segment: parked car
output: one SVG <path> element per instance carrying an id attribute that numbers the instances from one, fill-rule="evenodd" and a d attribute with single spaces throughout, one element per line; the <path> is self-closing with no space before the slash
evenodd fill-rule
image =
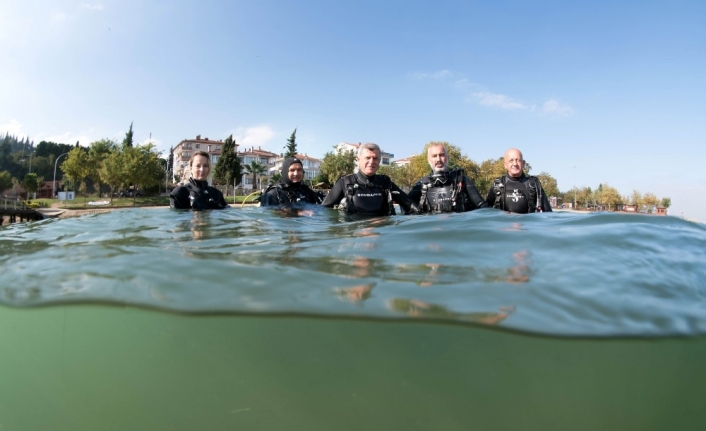
<path id="1" fill-rule="evenodd" d="M 118 197 L 134 197 L 135 195 L 135 194 L 134 190 L 125 190 L 118 193 Z M 144 196 L 144 192 L 143 191 L 138 189 L 136 192 L 137 197 Z"/>

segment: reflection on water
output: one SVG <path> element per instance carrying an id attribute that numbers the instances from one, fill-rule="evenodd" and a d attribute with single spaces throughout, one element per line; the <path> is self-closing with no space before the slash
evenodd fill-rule
<path id="1" fill-rule="evenodd" d="M 14 307 L 71 302 L 108 302 L 134 304 L 183 312 L 284 313 L 404 319 L 410 318 L 494 324 L 507 329 L 561 335 L 668 335 L 706 332 L 706 231 L 702 226 L 674 218 L 600 213 L 585 215 L 562 213 L 511 215 L 487 209 L 464 214 L 357 219 L 320 207 L 306 213 L 289 214 L 264 208 L 233 208 L 215 212 L 183 212 L 164 209 L 126 210 L 78 218 L 9 225 L 0 229 L 0 262 L 3 268 L 0 302 Z"/>

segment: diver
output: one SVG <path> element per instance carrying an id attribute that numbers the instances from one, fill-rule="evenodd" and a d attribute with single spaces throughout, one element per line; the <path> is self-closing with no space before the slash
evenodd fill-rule
<path id="1" fill-rule="evenodd" d="M 472 180 L 465 176 L 460 168 L 449 172 L 448 163 L 448 157 L 445 145 L 441 144 L 433 144 L 428 148 L 427 159 L 432 170 L 431 174 L 424 177 L 415 184 L 409 194 L 409 198 L 414 202 L 419 213 L 437 213 L 464 212 L 487 207 L 488 205 L 477 190 Z"/>
<path id="2" fill-rule="evenodd" d="M 504 164 L 507 174 L 495 179 L 486 198 L 488 205 L 494 208 L 515 213 L 552 212 L 551 206 L 538 178 L 534 176 L 529 176 L 524 174 L 525 161 L 521 152 L 517 149 L 511 148 L 504 153 Z"/>
<path id="3" fill-rule="evenodd" d="M 298 158 L 288 158 L 283 161 L 281 172 L 281 179 L 276 183 L 269 186 L 265 191 L 260 198 L 261 206 L 269 206 L 299 204 L 321 204 L 322 197 L 302 182 L 304 178 L 303 164 Z"/>
<path id="4" fill-rule="evenodd" d="M 380 164 L 381 157 L 379 145 L 370 143 L 360 144 L 356 159 L 358 166 L 358 171 L 353 174 L 343 176 L 337 180 L 332 189 L 323 202 L 322 206 L 329 207 L 338 206 L 338 209 L 351 213 L 376 216 L 394 215 L 395 211 L 393 202 L 399 204 L 404 213 L 409 214 L 413 204 L 406 194 L 385 175 L 376 174 Z"/>
<path id="5" fill-rule="evenodd" d="M 170 194 L 170 207 L 178 209 L 192 209 L 197 210 L 220 209 L 228 207 L 222 193 L 214 187 L 209 186 L 207 180 L 210 170 L 210 158 L 209 154 L 203 151 L 197 151 L 191 157 L 189 161 L 190 171 L 190 178 L 187 182 L 175 188 Z"/>

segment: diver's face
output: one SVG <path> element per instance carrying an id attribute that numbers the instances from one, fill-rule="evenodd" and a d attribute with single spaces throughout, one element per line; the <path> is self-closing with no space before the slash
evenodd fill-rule
<path id="1" fill-rule="evenodd" d="M 302 165 L 298 163 L 293 163 L 288 170 L 288 177 L 290 181 L 294 183 L 298 183 L 302 181 L 304 176 L 304 171 Z"/>
<path id="2" fill-rule="evenodd" d="M 430 166 L 434 173 L 442 172 L 447 170 L 448 162 L 447 154 L 443 145 L 434 145 L 429 148 L 428 153 L 428 162 Z"/>
<path id="3" fill-rule="evenodd" d="M 363 174 L 367 176 L 371 176 L 375 175 L 379 167 L 380 161 L 380 154 L 376 151 L 372 151 L 364 147 L 357 159 L 359 169 Z"/>
<path id="4" fill-rule="evenodd" d="M 525 164 L 522 154 L 519 150 L 511 149 L 506 152 L 504 156 L 504 166 L 508 173 L 509 177 L 521 177 Z"/>
<path id="5" fill-rule="evenodd" d="M 210 170 L 210 162 L 208 158 L 202 155 L 198 155 L 191 161 L 191 174 L 194 179 L 199 181 L 203 181 L 207 180 Z"/>

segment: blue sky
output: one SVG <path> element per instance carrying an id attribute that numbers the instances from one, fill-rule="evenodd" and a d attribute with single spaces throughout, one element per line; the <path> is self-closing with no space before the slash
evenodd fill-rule
<path id="1" fill-rule="evenodd" d="M 84 144 L 106 137 L 120 139 L 133 121 L 137 140 L 144 142 L 151 136 L 162 151 L 196 134 L 219 140 L 233 133 L 239 144 L 279 152 L 296 126 L 300 151 L 320 158 L 338 142 L 375 142 L 399 158 L 419 152 L 430 140 L 444 140 L 462 148 L 475 161 L 500 157 L 508 147 L 519 147 L 536 172 L 547 171 L 557 179 L 561 190 L 607 183 L 628 195 L 634 189 L 672 198 L 671 214 L 706 221 L 706 157 L 703 152 L 706 136 L 706 1 L 536 1 L 435 1 L 169 1 L 0 1 L 0 130 L 39 140 Z"/>

